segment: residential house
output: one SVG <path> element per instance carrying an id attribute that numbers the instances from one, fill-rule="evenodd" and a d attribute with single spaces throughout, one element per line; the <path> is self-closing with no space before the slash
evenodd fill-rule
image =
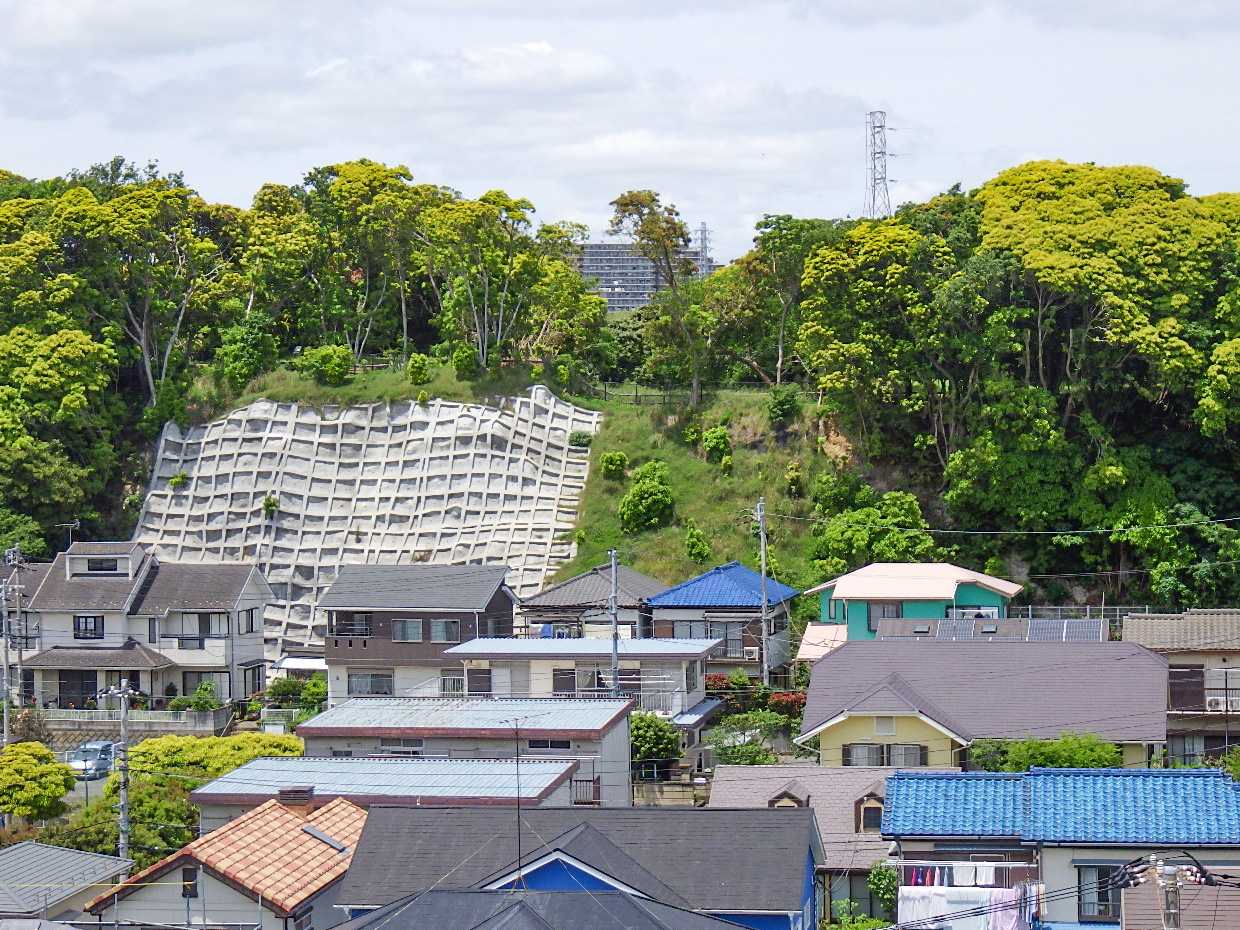
<path id="1" fill-rule="evenodd" d="M 1066 732 L 1091 733 L 1121 745 L 1125 765 L 1144 765 L 1165 740 L 1167 660 L 1136 644 L 1115 642 L 953 642 L 892 640 L 848 642 L 814 663 L 799 743 L 817 739 L 820 761 L 823 765 L 890 765 L 902 768 L 968 766 L 968 747 L 977 739 L 1054 738 Z"/>
<path id="2" fill-rule="evenodd" d="M 497 890 L 518 887 L 538 892 L 620 892 L 765 930 L 809 930 L 818 926 L 815 875 L 822 856 L 812 809 L 716 810 L 697 808 L 536 808 L 524 812 L 517 822 L 509 812 L 488 808 L 434 809 L 374 807 L 337 901 L 355 916 L 432 886 L 447 890 Z"/>
<path id="3" fill-rule="evenodd" d="M 1208 758 L 1216 758 L 1240 742 L 1240 610 L 1191 610 L 1181 614 L 1131 615 L 1123 620 L 1122 637 L 1125 642 L 1141 645 L 1165 656 L 1169 664 L 1167 753 L 1172 760 L 1187 764 L 1200 764 Z"/>
<path id="4" fill-rule="evenodd" d="M 519 614 L 529 636 L 557 637 L 610 637 L 611 631 L 608 603 L 611 591 L 611 565 L 601 565 L 521 600 Z M 619 635 L 625 638 L 644 638 L 652 635 L 650 609 L 644 600 L 666 590 L 667 585 L 621 564 L 616 571 L 617 598 L 616 603 Z"/>
<path id="5" fill-rule="evenodd" d="M 873 563 L 804 591 L 819 596 L 819 622 L 846 625 L 849 640 L 874 639 L 882 619 L 921 621 L 939 619 L 980 619 L 997 620 L 1007 617 L 1009 600 L 1023 589 L 1020 584 L 947 563 Z"/>
<path id="6" fill-rule="evenodd" d="M 133 864 L 127 859 L 26 841 L 0 848 L 0 918 L 15 920 L 36 920 L 42 918 L 80 920 L 85 906 L 100 890 L 122 877 Z"/>
<path id="7" fill-rule="evenodd" d="M 446 655 L 463 660 L 471 693 L 536 697 L 600 697 L 615 693 L 634 701 L 637 709 L 666 716 L 682 733 L 682 746 L 691 756 L 690 763 L 696 766 L 701 757 L 701 732 L 722 709 L 723 701 L 705 696 L 704 665 L 722 644 L 717 639 L 624 639 L 617 641 L 618 681 L 612 682 L 612 640 L 599 638 L 561 639 L 532 639 L 478 639 L 449 649 Z"/>
<path id="8" fill-rule="evenodd" d="M 357 698 L 335 706 L 297 727 L 297 734 L 304 739 L 307 756 L 373 756 L 380 755 L 472 759 L 511 759 L 519 750 L 523 762 L 532 759 L 567 759 L 579 762 L 572 784 L 573 802 L 628 807 L 631 803 L 629 714 L 634 704 L 630 700 L 597 698 L 571 699 L 472 698 Z"/>
<path id="9" fill-rule="evenodd" d="M 192 791 L 190 799 L 200 810 L 200 830 L 209 831 L 272 799 L 317 809 L 340 797 L 366 809 L 375 804 L 391 806 L 567 806 L 572 804 L 572 779 L 581 764 L 574 759 L 465 759 L 422 757 L 266 757 L 252 760 Z"/>
<path id="10" fill-rule="evenodd" d="M 444 655 L 451 646 L 482 636 L 512 636 L 515 595 L 505 583 L 507 566 L 417 564 L 405 565 L 343 565 L 317 607 L 328 614 L 325 653 L 328 668 L 329 704 L 357 696 L 458 696 L 468 693 L 460 660 Z"/>
<path id="11" fill-rule="evenodd" d="M 11 663 L 17 668 L 24 654 L 38 650 L 38 617 L 29 608 L 30 601 L 52 563 L 45 562 L 23 562 L 17 565 L 0 566 L 0 580 L 3 584 L 3 595 L 8 613 L 10 632 Z M 33 700 L 32 695 L 24 695 L 27 701 Z M 13 681 L 18 681 L 21 677 L 15 675 Z"/>
<path id="12" fill-rule="evenodd" d="M 790 655 L 788 623 L 792 601 L 800 592 L 769 577 L 765 583 L 768 628 L 764 637 L 762 627 L 762 579 L 760 574 L 733 560 L 646 599 L 653 616 L 654 636 L 684 639 L 718 639 L 723 641 L 723 650 L 708 659 L 708 672 L 727 673 L 740 669 L 753 679 L 762 678 L 764 667 L 775 684 L 786 683 L 790 672 Z"/>
<path id="13" fill-rule="evenodd" d="M 624 930 L 736 930 L 737 924 L 649 899 L 643 896 L 619 892 L 582 890 L 553 892 L 503 889 L 498 891 L 436 890 L 412 894 L 363 915 L 342 926 L 341 930 L 476 930 L 490 928 L 509 930 L 580 930 L 584 928 L 620 927 Z"/>
<path id="14" fill-rule="evenodd" d="M 131 542 L 76 542 L 50 564 L 26 606 L 37 619 L 36 653 L 22 657 L 23 688 L 44 706 L 82 709 L 100 690 L 126 679 L 158 709 L 173 697 L 191 693 L 204 681 L 213 682 L 221 701 L 241 700 L 264 688 L 263 613 L 275 596 L 255 565 L 247 563 L 204 564 L 162 561 L 142 545 Z"/>
<path id="15" fill-rule="evenodd" d="M 153 926 L 243 927 L 260 930 L 324 930 L 344 921 L 347 915 L 335 907 L 340 881 L 350 867 L 368 812 L 340 797 L 316 810 L 271 800 L 216 829 L 96 896 L 87 907 L 101 924 Z"/>
<path id="16" fill-rule="evenodd" d="M 1240 784 L 1216 769 L 1036 769 L 1019 773 L 959 773 L 902 771 L 888 777 L 882 834 L 898 844 L 901 883 L 899 920 L 907 920 L 911 906 L 919 919 L 933 917 L 918 906 L 938 889 L 945 895 L 939 907 L 951 910 L 1018 899 L 1021 883 L 1040 882 L 1047 893 L 1041 918 L 1047 930 L 1079 923 L 1120 923 L 1121 895 L 1114 882 L 1124 863 L 1155 852 L 1169 862 L 1186 861 L 1189 853 L 1204 864 L 1232 870 L 1240 852 Z M 1077 888 L 1075 896 L 1054 893 Z"/>
<path id="17" fill-rule="evenodd" d="M 886 912 L 866 885 L 871 866 L 886 860 L 890 843 L 881 836 L 881 821 L 886 795 L 886 779 L 898 770 L 888 767 L 833 767 L 791 764 L 766 766 L 722 765 L 714 769 L 708 807 L 729 809 L 744 808 L 802 807 L 813 809 L 824 855 L 819 865 L 819 880 L 823 896 L 819 908 L 820 914 L 837 916 L 840 911 L 891 919 L 894 915 Z"/>

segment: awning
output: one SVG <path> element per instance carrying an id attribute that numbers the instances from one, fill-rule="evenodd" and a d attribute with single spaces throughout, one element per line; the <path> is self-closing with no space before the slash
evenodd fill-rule
<path id="1" fill-rule="evenodd" d="M 706 722 L 718 713 L 724 705 L 724 700 L 715 698 L 706 698 L 687 710 L 672 717 L 671 721 L 674 726 L 686 728 L 694 728 Z"/>
<path id="2" fill-rule="evenodd" d="M 272 670 L 326 672 L 328 667 L 325 658 L 308 656 L 283 656 L 272 665 Z"/>
<path id="3" fill-rule="evenodd" d="M 796 657 L 796 661 L 812 663 L 844 644 L 847 640 L 847 626 L 843 624 L 810 623 L 804 631 Z"/>

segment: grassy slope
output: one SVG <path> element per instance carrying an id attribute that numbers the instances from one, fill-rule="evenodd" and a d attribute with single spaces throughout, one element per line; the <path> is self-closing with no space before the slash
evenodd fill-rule
<path id="1" fill-rule="evenodd" d="M 816 450 L 812 407 L 779 438 L 769 428 L 765 392 L 721 391 L 708 398 L 697 420 L 703 429 L 727 421 L 734 448 L 732 473 L 729 477 L 680 440 L 685 410 L 576 397 L 568 400 L 604 412 L 603 426 L 592 444 L 590 474 L 576 525 L 583 534 L 576 557 L 556 574 L 558 580 L 607 561 L 607 549 L 616 547 L 622 562 L 668 583 L 681 581 L 712 565 L 736 558 L 755 567 L 759 564 L 757 540 L 747 516 L 759 496 L 766 495 L 771 556 L 781 579 L 804 586 L 819 580 L 807 559 L 807 523 L 779 518 L 775 514 L 809 515 L 808 501 L 787 497 L 784 474 L 793 459 L 801 462 L 807 489 L 825 459 Z M 260 398 L 313 405 L 362 404 L 411 399 L 424 390 L 429 396 L 464 402 L 483 402 L 498 395 L 518 393 L 531 384 L 528 370 L 507 369 L 497 377 L 468 382 L 458 380 L 450 369 L 438 365 L 431 384 L 412 386 L 398 370 L 362 371 L 341 387 L 322 386 L 288 368 L 258 378 L 237 398 L 220 398 L 215 410 L 199 408 L 197 420 L 218 414 L 220 406 L 242 406 Z M 627 453 L 631 468 L 655 458 L 668 464 L 677 510 L 676 525 L 630 537 L 621 531 L 616 511 L 628 483 L 604 480 L 599 473 L 598 456 L 614 449 Z M 694 564 L 685 553 L 684 526 L 688 518 L 703 530 L 713 549 L 707 564 Z"/>

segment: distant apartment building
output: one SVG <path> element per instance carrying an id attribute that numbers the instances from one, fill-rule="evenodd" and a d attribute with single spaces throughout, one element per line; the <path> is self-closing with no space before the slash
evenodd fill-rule
<path id="1" fill-rule="evenodd" d="M 588 280 L 593 279 L 595 291 L 606 299 L 609 311 L 631 310 L 647 306 L 658 291 L 666 287 L 667 283 L 657 271 L 653 262 L 635 251 L 632 243 L 619 241 L 585 243 L 579 262 L 582 276 Z M 708 231 L 704 224 L 699 230 L 692 245 L 680 252 L 681 257 L 688 259 L 694 265 L 698 277 L 705 277 L 719 267 L 711 258 Z"/>

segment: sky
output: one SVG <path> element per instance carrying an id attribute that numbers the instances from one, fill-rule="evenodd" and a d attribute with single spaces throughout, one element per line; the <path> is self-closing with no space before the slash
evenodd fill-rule
<path id="1" fill-rule="evenodd" d="M 868 109 L 888 111 L 892 203 L 924 199 L 954 184 L 975 187 L 1005 168 L 1038 157 L 1151 166 L 1186 180 L 1194 194 L 1240 189 L 1234 166 L 1240 126 L 1234 99 L 1240 84 L 1240 4 L 1224 0 L 635 0 L 605 4 L 590 0 L 335 0 L 0 0 L 0 167 L 31 177 L 47 177 L 119 155 L 179 171 L 206 199 L 246 206 L 262 182 L 296 183 L 312 167 L 362 157 L 409 166 L 417 181 L 444 184 L 472 197 L 497 187 L 535 202 L 538 219 L 583 221 L 601 238 L 613 197 L 628 189 L 652 188 L 678 207 L 690 226 L 707 223 L 717 261 L 743 254 L 763 213 L 834 217 L 860 215 L 865 197 L 865 120 Z"/>

